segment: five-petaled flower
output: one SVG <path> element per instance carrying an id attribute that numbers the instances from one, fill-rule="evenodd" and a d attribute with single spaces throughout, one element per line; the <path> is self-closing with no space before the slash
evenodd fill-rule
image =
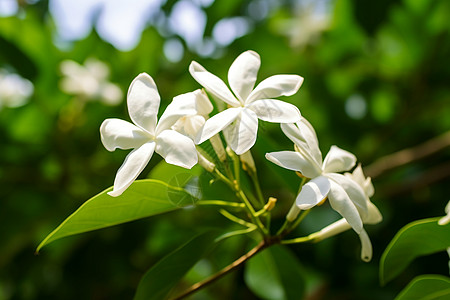
<path id="1" fill-rule="evenodd" d="M 376 224 L 382 221 L 382 216 L 377 207 L 370 201 L 369 197 L 373 196 L 374 190 L 370 177 L 366 178 L 360 165 L 358 165 L 352 173 L 345 173 L 344 175 L 358 184 L 363 190 L 366 196 L 367 205 L 368 209 L 368 213 L 361 216 L 364 224 Z M 315 240 L 319 241 L 338 234 L 352 228 L 344 218 L 333 223 L 322 229 L 317 233 L 314 234 Z M 371 241 L 366 231 L 363 228 L 362 231 L 358 234 L 361 242 L 361 259 L 365 261 L 370 261 L 373 253 Z"/>
<path id="2" fill-rule="evenodd" d="M 291 104 L 279 100 L 271 99 L 281 96 L 289 96 L 295 94 L 303 83 L 303 78 L 297 75 L 275 75 L 264 80 L 254 88 L 258 71 L 260 66 L 260 57 L 255 51 L 246 51 L 237 57 L 230 67 L 228 74 L 228 81 L 233 93 L 221 79 L 209 72 L 195 61 L 191 63 L 189 70 L 194 79 L 202 85 L 210 94 L 228 104 L 229 108 L 221 112 L 207 120 L 195 140 L 198 145 L 223 130 L 227 143 L 236 154 L 240 155 L 246 152 L 255 144 L 258 127 L 258 119 L 265 121 L 277 123 L 293 123 L 299 121 L 301 117 L 298 108 Z"/>
<path id="3" fill-rule="evenodd" d="M 270 161 L 280 166 L 290 170 L 298 171 L 304 176 L 311 179 L 302 188 L 296 199 L 296 204 L 299 209 L 306 210 L 318 205 L 328 196 L 331 207 L 344 217 L 354 230 L 359 234 L 363 231 L 363 223 L 362 219 L 368 214 L 367 197 L 361 187 L 354 181 L 343 175 L 338 173 L 350 170 L 356 164 L 356 157 L 351 153 L 333 145 L 323 161 L 315 131 L 309 122 L 304 117 L 300 121 L 295 124 L 281 124 L 281 129 L 286 135 L 295 145 L 295 151 L 284 151 L 267 153 L 266 158 Z"/>
<path id="4" fill-rule="evenodd" d="M 186 168 L 192 168 L 198 161 L 195 143 L 188 137 L 170 128 L 183 116 L 197 114 L 195 103 L 196 96 L 189 93 L 178 96 L 174 101 L 173 106 L 169 105 L 157 123 L 157 118 L 160 102 L 160 97 L 154 80 L 147 73 L 142 73 L 135 78 L 130 86 L 127 97 L 127 104 L 130 117 L 133 123 L 118 119 L 106 119 L 102 124 L 100 130 L 102 143 L 108 151 L 113 151 L 117 148 L 124 149 L 133 149 L 128 155 L 116 174 L 113 191 L 107 193 L 112 196 L 119 196 L 127 189 L 142 171 L 148 163 L 155 151 L 163 157 L 166 162 Z"/>

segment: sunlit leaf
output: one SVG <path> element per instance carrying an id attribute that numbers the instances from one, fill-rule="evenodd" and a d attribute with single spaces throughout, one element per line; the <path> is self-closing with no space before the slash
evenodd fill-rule
<path id="1" fill-rule="evenodd" d="M 413 279 L 408 285 L 394 300 L 443 300 L 450 299 L 450 278 L 444 276 L 438 275 L 422 275 L 424 276 L 419 276 Z"/>
<path id="2" fill-rule="evenodd" d="M 258 254 L 247 263 L 244 275 L 246 284 L 255 294 L 263 299 L 278 300 L 301 299 L 304 292 L 305 284 L 304 272 L 302 267 L 295 256 L 291 253 L 287 247 L 278 245 L 267 249 Z"/>
<path id="3" fill-rule="evenodd" d="M 148 300 L 157 300 L 164 299 L 170 291 L 184 276 L 214 245 L 214 241 L 218 234 L 214 232 L 207 232 L 196 236 L 180 247 L 163 258 L 151 268 L 147 272 L 143 277 L 140 282 L 134 299 L 137 300 L 143 299 Z"/>
<path id="4" fill-rule="evenodd" d="M 437 224 L 439 218 L 433 218 L 416 221 L 411 223 L 402 228 L 396 235 L 387 247 L 381 258 L 380 267 L 380 279 L 383 284 L 391 280 L 404 270 L 414 259 L 420 256 L 426 255 L 442 251 L 450 247 L 450 224 L 443 226 Z"/>
<path id="5" fill-rule="evenodd" d="M 192 169 L 187 169 L 182 167 L 167 163 L 162 159 L 156 166 L 152 168 L 148 176 L 146 176 L 150 179 L 160 180 L 174 186 L 180 186 L 171 183 L 176 181 L 175 177 L 178 175 L 184 174 L 192 176 L 200 176 L 203 171 L 200 165 L 195 165 Z"/>
<path id="6" fill-rule="evenodd" d="M 133 183 L 120 197 L 111 197 L 106 193 L 112 190 L 112 187 L 95 196 L 87 201 L 77 210 L 65 220 L 41 242 L 37 249 L 37 252 L 44 246 L 51 242 L 64 237 L 107 227 L 143 218 L 174 210 L 182 207 L 172 200 L 179 198 L 190 198 L 192 196 L 182 189 L 170 186 L 163 182 L 155 180 L 138 180 Z"/>

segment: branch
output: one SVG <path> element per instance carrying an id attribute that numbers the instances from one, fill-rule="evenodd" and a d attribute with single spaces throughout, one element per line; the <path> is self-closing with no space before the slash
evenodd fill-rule
<path id="1" fill-rule="evenodd" d="M 236 260 L 232 263 L 210 277 L 193 285 L 188 289 L 181 294 L 171 299 L 172 300 L 177 300 L 182 299 L 207 286 L 220 278 L 225 275 L 234 270 L 243 264 L 252 257 L 258 253 L 263 250 L 271 244 L 263 240 L 256 246 L 247 253 Z"/>
<path id="2" fill-rule="evenodd" d="M 368 166 L 364 168 L 365 173 L 369 176 L 373 178 L 379 176 L 379 175 L 397 167 L 404 165 L 423 158 L 433 154 L 442 150 L 450 146 L 450 131 L 447 132 L 424 143 L 414 147 L 405 149 L 386 156 L 380 158 L 373 163 Z"/>
<path id="3" fill-rule="evenodd" d="M 392 197 L 407 192 L 416 191 L 446 178 L 450 177 L 450 162 L 447 162 L 440 165 L 425 171 L 420 176 L 408 181 L 397 183 L 378 189 L 378 193 L 379 192 L 386 196 Z"/>

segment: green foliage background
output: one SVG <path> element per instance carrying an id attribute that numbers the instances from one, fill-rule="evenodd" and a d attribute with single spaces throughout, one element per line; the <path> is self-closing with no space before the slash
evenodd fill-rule
<path id="1" fill-rule="evenodd" d="M 199 88 L 187 71 L 190 61 L 196 60 L 224 80 L 230 63 L 242 52 L 251 48 L 261 54 L 262 64 L 257 81 L 274 74 L 293 73 L 304 77 L 305 81 L 299 92 L 286 100 L 298 106 L 303 115 L 315 126 L 324 154 L 333 143 L 354 153 L 365 166 L 388 154 L 419 144 L 450 130 L 450 22 L 450 2 L 422 0 L 365 1 L 347 0 L 330 1 L 332 9 L 330 26 L 305 45 L 293 46 L 281 25 L 290 20 L 290 28 L 298 35 L 313 30 L 309 23 L 300 23 L 302 15 L 295 8 L 295 1 L 286 0 L 272 6 L 266 18 L 253 20 L 255 26 L 249 33 L 214 53 L 215 58 L 201 57 L 187 48 L 181 61 L 174 63 L 167 60 L 163 52 L 164 41 L 169 38 L 161 28 L 147 27 L 137 48 L 126 52 L 118 51 L 92 31 L 88 37 L 62 49 L 54 44 L 56 28 L 49 14 L 47 1 L 22 2 L 20 15 L 0 18 L 0 67 L 8 67 L 34 83 L 35 91 L 28 104 L 18 108 L 1 108 L 0 120 L 0 299 L 131 299 L 141 277 L 158 260 L 193 237 L 197 227 L 223 227 L 230 223 L 212 209 L 183 210 L 65 239 L 54 243 L 35 256 L 34 251 L 41 240 L 86 200 L 112 185 L 115 173 L 126 155 L 126 151 L 106 152 L 99 139 L 99 127 L 104 118 L 115 117 L 128 120 L 125 103 L 112 107 L 89 101 L 82 111 L 75 111 L 73 96 L 62 93 L 57 84 L 61 78 L 59 63 L 66 58 L 82 63 L 87 57 L 96 57 L 110 65 L 112 81 L 118 83 L 125 93 L 134 76 L 145 71 L 155 78 L 162 98 L 161 107 L 167 106 L 174 96 Z M 374 258 L 369 264 L 359 260 L 360 245 L 357 235 L 350 231 L 315 245 L 292 246 L 290 250 L 299 258 L 305 270 L 306 291 L 312 299 L 391 299 L 417 274 L 448 274 L 448 258 L 445 253 L 419 259 L 391 283 L 381 288 L 378 279 L 378 264 L 382 252 L 397 231 L 408 222 L 418 219 L 443 215 L 444 206 L 449 199 L 450 153 L 448 148 L 434 155 L 381 174 L 373 179 L 376 191 L 373 201 L 381 210 L 384 220 L 381 224 L 367 228 L 374 247 Z M 295 175 L 264 161 L 264 152 L 291 149 L 290 141 L 283 136 L 277 125 L 260 123 L 259 135 L 254 154 L 265 195 L 279 197 L 275 213 L 282 217 L 294 197 L 298 184 Z M 260 299 L 244 285 L 244 273 L 241 268 L 191 299 Z M 229 263 L 250 246 L 246 238 L 233 238 L 222 243 L 214 258 L 195 268 L 187 277 L 193 282 Z M 259 0 L 249 1 L 217 1 L 204 9 L 208 17 L 205 36 L 210 36 L 214 25 L 224 17 L 241 16 L 253 17 L 251 10 Z M 308 233 L 339 218 L 324 207 L 312 212 L 298 233 Z M 360 119 L 353 119 L 345 113 L 346 100 L 355 95 L 362 97 L 367 105 L 367 113 Z M 140 178 L 144 178 L 161 159 L 155 156 Z M 163 12 L 169 13 L 176 1 L 167 1 L 163 6 Z"/>

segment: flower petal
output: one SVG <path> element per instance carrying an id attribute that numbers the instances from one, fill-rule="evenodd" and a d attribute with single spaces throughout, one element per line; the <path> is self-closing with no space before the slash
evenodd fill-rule
<path id="1" fill-rule="evenodd" d="M 343 218 L 325 227 L 319 231 L 320 232 L 314 234 L 315 238 L 315 241 L 320 241 L 325 239 L 336 235 L 351 229 L 351 227 L 346 220 L 346 219 Z"/>
<path id="2" fill-rule="evenodd" d="M 147 73 L 141 73 L 134 79 L 129 88 L 127 98 L 127 104 L 130 117 L 134 124 L 149 132 L 150 134 L 155 135 L 155 131 L 157 120 L 157 115 L 160 103 L 160 97 L 154 80 Z"/>
<path id="3" fill-rule="evenodd" d="M 100 128 L 101 138 L 102 143 L 108 151 L 113 151 L 118 148 L 123 149 L 130 149 L 139 147 L 143 144 L 151 140 L 151 136 L 140 128 L 129 122 L 123 120 L 117 119 L 106 119 L 102 124 Z"/>
<path id="4" fill-rule="evenodd" d="M 364 174 L 360 163 L 357 166 L 352 173 L 345 173 L 344 175 L 348 177 L 358 183 L 363 189 L 365 193 L 368 197 L 372 197 L 374 193 L 374 188 L 370 177 L 366 178 Z"/>
<path id="5" fill-rule="evenodd" d="M 195 116 L 185 116 L 179 119 L 178 120 L 171 128 L 172 129 L 182 134 L 187 136 L 193 140 L 194 140 L 196 136 L 199 132 L 202 127 L 205 123 L 205 119 L 203 116 L 197 115 L 193 115 Z"/>
<path id="6" fill-rule="evenodd" d="M 197 115 L 196 102 L 196 95 L 194 92 L 190 92 L 174 97 L 172 102 L 168 105 L 161 117 L 156 128 L 156 135 L 165 130 L 168 129 L 177 122 L 178 119 L 187 115 Z"/>
<path id="7" fill-rule="evenodd" d="M 363 218 L 363 223 L 366 224 L 376 224 L 382 221 L 383 218 L 380 212 L 376 206 L 371 202 L 369 202 L 368 205 L 368 216 L 365 218 Z"/>
<path id="8" fill-rule="evenodd" d="M 276 123 L 292 123 L 300 121 L 301 115 L 299 109 L 295 106 L 289 103 L 283 101 L 270 99 L 265 99 L 261 100 L 256 100 L 246 107 L 253 110 L 261 120 Z"/>
<path id="9" fill-rule="evenodd" d="M 260 83 L 257 86 L 250 94 L 245 102 L 247 104 L 259 99 L 268 99 L 275 98 L 281 96 L 290 96 L 296 93 L 300 87 L 303 81 L 303 77 L 296 75 L 274 75 L 264 80 Z"/>
<path id="10" fill-rule="evenodd" d="M 356 163 L 356 156 L 349 152 L 338 147 L 333 144 L 330 149 L 323 162 L 323 168 L 324 172 L 329 173 L 333 173 L 346 171 L 352 168 Z"/>
<path id="11" fill-rule="evenodd" d="M 328 196 L 330 203 L 331 207 L 347 220 L 350 225 L 358 234 L 361 233 L 363 227 L 361 218 L 355 206 L 343 188 L 339 184 L 332 180 L 329 180 L 330 184 L 330 190 Z"/>
<path id="12" fill-rule="evenodd" d="M 158 135 L 156 141 L 156 152 L 162 156 L 167 163 L 179 166 L 190 169 L 198 162 L 198 158 L 197 153 L 194 142 L 189 138 L 182 134 L 173 130 L 165 130 Z"/>
<path id="13" fill-rule="evenodd" d="M 232 90 L 240 101 L 243 103 L 247 98 L 253 89 L 256 81 L 258 71 L 260 67 L 260 57 L 256 52 L 252 51 L 246 51 L 238 56 L 232 64 L 229 70 L 228 75 L 228 81 Z"/>
<path id="14" fill-rule="evenodd" d="M 281 124 L 281 128 L 284 133 L 297 147 L 299 152 L 301 152 L 304 156 L 309 158 L 312 161 L 314 161 L 318 168 L 322 169 L 322 154 L 319 148 L 318 144 L 318 140 L 314 129 L 310 123 L 306 119 L 302 117 L 300 121 L 294 124 Z"/>
<path id="15" fill-rule="evenodd" d="M 368 204 L 370 201 L 366 195 L 361 187 L 353 180 L 341 174 L 333 173 L 327 173 L 326 177 L 328 177 L 338 184 L 343 188 L 350 199 L 353 202 L 357 209 L 361 218 L 365 219 L 368 215 Z"/>
<path id="16" fill-rule="evenodd" d="M 221 131 L 237 118 L 240 113 L 242 109 L 240 108 L 229 108 L 224 111 L 217 114 L 212 117 L 206 121 L 202 129 L 201 129 L 196 137 L 195 142 L 196 144 L 200 144 L 207 140 L 216 134 Z"/>
<path id="17" fill-rule="evenodd" d="M 309 209 L 315 206 L 320 203 L 326 198 L 330 191 L 330 180 L 322 175 L 318 177 L 314 178 L 305 184 L 302 188 L 299 194 L 296 199 L 296 204 L 300 209 L 305 210 Z"/>
<path id="18" fill-rule="evenodd" d="M 155 146 L 155 142 L 149 142 L 144 144 L 140 147 L 135 149 L 128 154 L 124 162 L 117 172 L 114 182 L 114 187 L 113 191 L 107 193 L 115 198 L 120 195 L 129 187 L 142 171 L 146 166 L 150 160 L 154 152 Z"/>
<path id="19" fill-rule="evenodd" d="M 189 65 L 189 71 L 195 80 L 205 88 L 206 90 L 219 99 L 229 104 L 234 107 L 242 105 L 235 97 L 231 92 L 224 82 L 219 78 L 206 70 L 203 66 L 194 61 Z"/>
<path id="20" fill-rule="evenodd" d="M 266 153 L 265 157 L 270 161 L 284 168 L 295 171 L 301 172 L 305 177 L 309 178 L 313 178 L 318 176 L 321 174 L 321 170 L 317 168 L 317 167 L 301 154 L 299 152 L 289 151 L 281 151 L 277 152 Z"/>
<path id="21" fill-rule="evenodd" d="M 372 245 L 369 237 L 367 233 L 363 228 L 361 232 L 359 235 L 359 236 L 361 243 L 361 259 L 366 262 L 368 262 L 371 260 L 373 253 Z"/>
<path id="22" fill-rule="evenodd" d="M 195 96 L 195 99 L 197 114 L 204 116 L 205 116 L 209 115 L 212 111 L 213 110 L 213 106 L 211 102 L 203 89 L 198 89 L 193 92 Z"/>
<path id="23" fill-rule="evenodd" d="M 236 118 L 235 122 L 224 128 L 224 135 L 227 142 L 231 149 L 238 155 L 240 155 L 246 152 L 255 144 L 257 135 L 258 125 L 258 119 L 256 114 L 252 110 L 246 109 L 242 109 L 240 116 Z"/>

